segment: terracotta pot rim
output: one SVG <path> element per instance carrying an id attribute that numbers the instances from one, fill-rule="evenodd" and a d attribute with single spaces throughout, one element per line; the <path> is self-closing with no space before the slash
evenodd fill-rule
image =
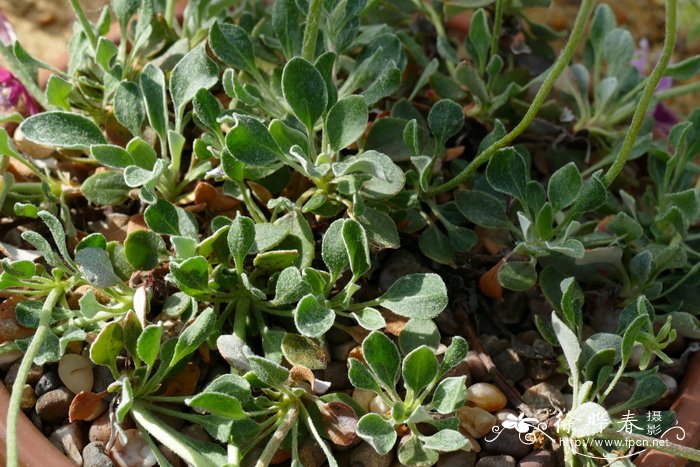
<path id="1" fill-rule="evenodd" d="M 700 398 L 700 351 L 696 351 L 690 357 L 686 366 L 684 376 L 679 389 L 678 396 L 670 408 L 676 415 L 678 426 L 685 430 L 685 436 L 682 440 L 676 439 L 675 433 L 661 437 L 672 442 L 694 448 L 700 446 Z M 635 463 L 636 467 L 682 467 L 689 463 L 686 459 L 676 456 L 649 449 L 642 453 Z"/>
<path id="2" fill-rule="evenodd" d="M 19 465 L 23 467 L 51 466 L 56 467 L 76 467 L 61 451 L 59 451 L 22 411 L 18 416 L 17 433 L 17 440 L 19 460 Z M 0 463 L 6 464 L 6 448 L 7 430 L 6 421 L 10 395 L 4 385 L 0 383 Z"/>

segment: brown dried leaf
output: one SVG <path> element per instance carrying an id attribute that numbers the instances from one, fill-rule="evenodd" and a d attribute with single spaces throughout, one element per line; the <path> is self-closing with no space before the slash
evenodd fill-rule
<path id="1" fill-rule="evenodd" d="M 186 366 L 177 374 L 164 382 L 165 392 L 161 395 L 166 396 L 189 396 L 194 394 L 200 375 L 200 368 L 193 362 L 188 362 Z"/>
<path id="2" fill-rule="evenodd" d="M 239 200 L 226 195 L 221 187 L 217 187 L 205 182 L 200 182 L 195 186 L 194 193 L 194 202 L 197 204 L 204 204 L 210 209 L 215 212 L 220 212 L 235 210 L 241 203 Z"/>
<path id="3" fill-rule="evenodd" d="M 104 409 L 102 400 L 107 393 L 105 391 L 98 393 L 83 391 L 76 395 L 72 401 L 69 410 L 69 422 L 72 423 L 79 420 L 91 420 L 96 418 L 97 412 Z"/>
<path id="4" fill-rule="evenodd" d="M 328 403 L 318 403 L 318 407 L 321 413 L 324 427 L 324 432 L 333 443 L 340 446 L 349 446 L 354 442 L 356 435 L 356 427 L 358 418 L 352 407 L 347 404 L 340 402 L 332 402 Z"/>
<path id="5" fill-rule="evenodd" d="M 261 201 L 265 206 L 272 198 L 272 194 L 266 187 L 251 181 L 246 182 L 253 192 L 257 199 Z"/>
<path id="6" fill-rule="evenodd" d="M 501 267 L 506 262 L 502 259 L 489 270 L 482 275 L 479 281 L 479 287 L 482 292 L 485 295 L 491 298 L 499 301 L 503 299 L 503 293 L 502 288 L 498 280 L 498 273 Z"/>

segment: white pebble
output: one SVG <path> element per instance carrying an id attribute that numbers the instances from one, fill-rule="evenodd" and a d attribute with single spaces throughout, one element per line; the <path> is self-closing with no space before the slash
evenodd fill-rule
<path id="1" fill-rule="evenodd" d="M 85 391 L 91 391 L 93 384 L 93 378 L 92 363 L 86 358 L 81 355 L 75 354 L 66 354 L 59 360 L 58 371 L 59 376 L 64 385 L 71 391 L 76 394 Z"/>

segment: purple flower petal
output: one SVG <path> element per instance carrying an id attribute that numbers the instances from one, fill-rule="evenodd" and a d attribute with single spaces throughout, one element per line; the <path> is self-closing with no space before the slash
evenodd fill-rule
<path id="1" fill-rule="evenodd" d="M 649 42 L 646 38 L 640 39 L 639 49 L 635 50 L 634 57 L 630 63 L 638 70 L 640 74 L 646 74 L 647 67 L 649 62 Z"/>
<path id="2" fill-rule="evenodd" d="M 16 41 L 16 35 L 14 29 L 12 25 L 4 14 L 0 11 L 0 42 L 6 46 L 10 45 Z"/>

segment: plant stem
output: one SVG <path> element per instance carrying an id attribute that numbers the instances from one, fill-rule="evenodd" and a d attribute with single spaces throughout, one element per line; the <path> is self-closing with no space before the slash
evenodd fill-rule
<path id="1" fill-rule="evenodd" d="M 432 197 L 452 189 L 469 179 L 479 166 L 486 162 L 500 149 L 507 145 L 526 130 L 541 108 L 554 85 L 555 81 L 567 66 L 584 34 L 585 26 L 595 4 L 595 0 L 583 0 L 575 21 L 570 37 L 561 54 L 546 77 L 521 122 L 506 135 L 491 145 L 472 161 L 460 174 L 448 181 L 429 190 L 425 193 L 425 197 Z"/>
<path id="2" fill-rule="evenodd" d="M 619 432 L 612 429 L 604 429 L 599 438 L 618 440 L 629 440 L 637 442 L 644 443 L 643 446 L 650 446 L 649 449 L 658 451 L 670 454 L 694 461 L 700 461 L 700 450 L 695 449 L 668 441 L 639 434 L 623 432 Z"/>
<path id="3" fill-rule="evenodd" d="M 659 99 L 668 99 L 680 96 L 689 93 L 700 91 L 700 80 L 678 86 L 665 90 L 657 92 L 656 95 Z"/>
<path id="4" fill-rule="evenodd" d="M 87 37 L 93 51 L 97 50 L 97 44 L 98 40 L 94 30 L 83 9 L 78 0 L 70 0 L 73 9 Z"/>
<path id="5" fill-rule="evenodd" d="M 302 51 L 302 57 L 308 61 L 313 62 L 315 55 L 320 19 L 322 14 L 323 0 L 310 0 L 303 40 Z"/>
<path id="6" fill-rule="evenodd" d="M 298 411 L 297 405 L 292 405 L 287 412 L 285 416 L 258 459 L 254 467 L 265 467 L 269 465 L 282 442 L 293 425 L 297 421 Z"/>
<path id="7" fill-rule="evenodd" d="M 42 307 L 39 318 L 39 324 L 35 333 L 22 359 L 15 382 L 13 384 L 8 408 L 7 421 L 7 441 L 6 445 L 7 467 L 18 467 L 17 436 L 17 423 L 24 386 L 32 364 L 48 333 L 51 315 L 54 307 L 63 293 L 62 287 L 55 287 L 48 295 Z"/>
<path id="8" fill-rule="evenodd" d="M 175 20 L 175 0 L 166 0 L 165 10 L 164 14 L 167 25 L 172 28 L 174 24 Z"/>
<path id="9" fill-rule="evenodd" d="M 602 179 L 602 182 L 609 187 L 622 170 L 633 147 L 650 104 L 653 98 L 659 82 L 663 76 L 670 60 L 675 47 L 676 37 L 677 0 L 666 0 L 666 15 L 665 38 L 661 56 L 649 77 L 644 88 L 640 99 L 635 111 L 633 118 L 621 148 L 615 160 Z"/>
<path id="10" fill-rule="evenodd" d="M 140 401 L 135 400 L 131 410 L 131 414 L 137 424 L 143 427 L 149 434 L 168 447 L 185 461 L 193 465 L 204 467 L 213 467 L 212 462 L 198 451 L 195 447 L 185 443 L 180 434 L 174 429 L 161 420 L 154 416 L 144 407 Z"/>
<path id="11" fill-rule="evenodd" d="M 493 23 L 493 31 L 491 48 L 490 53 L 491 58 L 498 53 L 498 49 L 501 29 L 503 17 L 503 12 L 504 0 L 497 0 L 496 2 L 494 18 Z"/>

